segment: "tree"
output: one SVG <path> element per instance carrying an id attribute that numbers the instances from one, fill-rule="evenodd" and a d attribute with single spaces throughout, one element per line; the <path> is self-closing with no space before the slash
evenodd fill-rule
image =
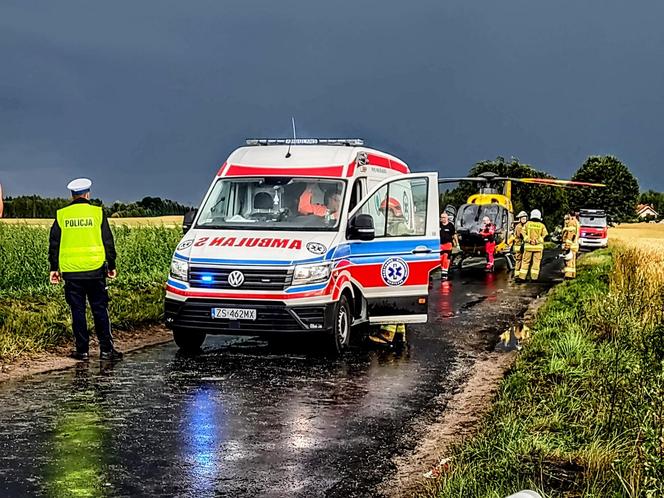
<path id="1" fill-rule="evenodd" d="M 606 188 L 575 189 L 569 191 L 569 198 L 570 206 L 576 210 L 586 208 L 606 210 L 608 223 L 616 223 L 633 220 L 635 216 L 635 210 L 639 196 L 639 187 L 636 179 L 627 166 L 614 156 L 590 156 L 573 176 L 573 180 L 600 183 L 606 184 Z"/>
<path id="2" fill-rule="evenodd" d="M 568 210 L 566 192 L 562 189 L 553 187 L 513 182 L 511 197 L 515 214 L 522 210 L 529 212 L 534 209 L 538 209 L 542 212 L 544 223 L 551 228 L 562 223 L 563 217 Z M 490 161 L 486 160 L 476 163 L 469 172 L 467 176 L 475 176 L 485 172 L 492 172 L 502 176 L 517 178 L 553 178 L 552 176 L 529 165 L 521 163 L 515 157 L 508 163 L 502 156 Z M 462 204 L 466 202 L 469 196 L 479 191 L 480 184 L 468 182 L 462 182 L 458 187 L 450 191 L 446 191 L 441 194 L 441 210 L 447 204 L 451 204 L 458 208 Z"/>

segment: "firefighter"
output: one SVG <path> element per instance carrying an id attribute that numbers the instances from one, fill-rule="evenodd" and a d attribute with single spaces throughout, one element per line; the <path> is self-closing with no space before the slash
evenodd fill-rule
<path id="1" fill-rule="evenodd" d="M 479 231 L 485 243 L 485 253 L 487 261 L 486 266 L 486 271 L 493 271 L 494 267 L 494 256 L 496 244 L 495 237 L 496 226 L 493 224 L 488 216 L 484 216 L 482 220 L 482 229 Z"/>
<path id="2" fill-rule="evenodd" d="M 524 250 L 522 262 L 518 277 L 518 280 L 525 281 L 529 274 L 533 282 L 539 278 L 540 268 L 544 246 L 544 238 L 549 234 L 541 219 L 541 212 L 535 208 L 530 215 L 530 219 L 526 224 L 524 228 Z"/>
<path id="3" fill-rule="evenodd" d="M 525 226 L 528 220 L 528 214 L 524 211 L 520 211 L 517 216 L 518 221 L 514 229 L 514 234 L 511 251 L 515 260 L 514 275 L 515 277 L 519 275 L 522 264 L 525 240 L 524 239 L 524 232 Z"/>
<path id="4" fill-rule="evenodd" d="M 65 280 L 65 298 L 72 312 L 72 325 L 76 348 L 71 356 L 78 360 L 85 361 L 89 359 L 89 336 L 86 317 L 86 297 L 89 302 L 94 320 L 95 331 L 99 342 L 101 360 L 121 360 L 123 355 L 114 348 L 111 326 L 108 314 L 108 292 L 105 278 L 113 279 L 118 275 L 115 264 L 116 256 L 113 238 L 108 222 L 101 207 L 90 205 L 90 190 L 92 183 L 89 179 L 81 178 L 69 183 L 67 187 L 71 192 L 72 200 L 69 205 L 57 211 L 57 215 L 50 232 L 49 256 L 50 270 L 50 282 L 55 285 Z"/>
<path id="5" fill-rule="evenodd" d="M 562 246 L 565 263 L 564 272 L 564 277 L 567 279 L 572 279 L 576 277 L 576 259 L 579 248 L 579 239 L 580 227 L 575 218 L 571 213 L 564 216 L 564 226 L 562 232 Z"/>
<path id="6" fill-rule="evenodd" d="M 448 213 L 444 212 L 440 214 L 440 239 L 441 261 L 441 280 L 447 280 L 453 247 L 458 246 L 458 235 L 456 234 L 454 224 L 450 222 Z"/>

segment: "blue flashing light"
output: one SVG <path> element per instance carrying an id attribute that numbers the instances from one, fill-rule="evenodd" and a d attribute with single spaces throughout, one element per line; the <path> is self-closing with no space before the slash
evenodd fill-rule
<path id="1" fill-rule="evenodd" d="M 211 283 L 215 280 L 214 279 L 212 275 L 205 275 L 201 276 L 201 281 L 205 283 Z"/>

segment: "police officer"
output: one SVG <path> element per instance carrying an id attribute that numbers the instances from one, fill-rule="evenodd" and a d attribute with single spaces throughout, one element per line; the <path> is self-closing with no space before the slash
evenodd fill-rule
<path id="1" fill-rule="evenodd" d="M 121 360 L 123 355 L 114 349 L 111 327 L 107 307 L 109 298 L 106 283 L 106 277 L 113 279 L 117 274 L 115 263 L 116 255 L 112 233 L 101 207 L 90 205 L 90 190 L 92 183 L 89 179 L 81 178 L 70 182 L 67 187 L 72 193 L 72 203 L 58 211 L 50 232 L 49 256 L 50 268 L 50 282 L 57 285 L 63 278 L 65 282 L 65 297 L 72 313 L 72 325 L 76 347 L 73 358 L 84 361 L 89 359 L 89 337 L 86 318 L 86 297 L 90 304 L 100 348 L 100 360 Z"/>

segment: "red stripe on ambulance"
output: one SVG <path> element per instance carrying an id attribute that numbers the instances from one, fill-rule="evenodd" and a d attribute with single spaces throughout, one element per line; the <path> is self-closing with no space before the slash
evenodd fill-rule
<path id="1" fill-rule="evenodd" d="M 302 240 L 298 239 L 277 238 L 243 237 L 202 237 L 196 240 L 194 247 L 212 246 L 210 247 L 250 247 L 273 248 L 280 248 L 285 249 L 298 250 L 302 248 Z"/>
<path id="2" fill-rule="evenodd" d="M 343 176 L 344 166 L 324 166 L 300 167 L 295 168 L 289 167 L 274 167 L 252 166 L 230 165 L 226 171 L 225 176 L 290 176 L 323 177 L 334 177 L 338 178 Z"/>

